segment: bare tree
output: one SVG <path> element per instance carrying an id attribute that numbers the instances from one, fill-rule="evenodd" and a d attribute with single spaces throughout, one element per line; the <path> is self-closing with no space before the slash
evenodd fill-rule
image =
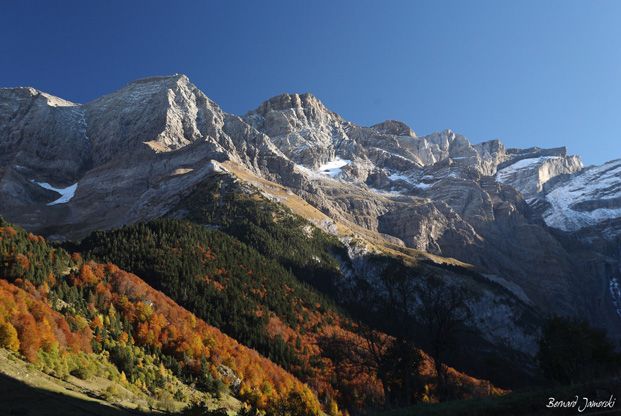
<path id="1" fill-rule="evenodd" d="M 339 375 L 348 372 L 350 376 L 357 377 L 364 374 L 375 374 L 382 383 L 384 396 L 387 400 L 390 396 L 389 383 L 389 375 L 386 369 L 386 352 L 393 341 L 390 337 L 384 334 L 367 327 L 361 326 L 358 330 L 359 335 L 363 338 L 363 343 L 358 343 L 335 334 L 322 337 L 319 341 L 327 357 L 329 357 L 336 368 L 336 383 L 339 390 L 346 390 L 347 386 L 340 379 Z"/>
<path id="2" fill-rule="evenodd" d="M 447 394 L 448 379 L 447 374 L 447 368 L 444 364 L 447 352 L 458 347 L 460 337 L 467 332 L 467 322 L 471 316 L 468 306 L 468 299 L 472 296 L 466 288 L 445 283 L 442 279 L 435 276 L 431 276 L 418 283 L 418 294 L 419 302 L 414 314 L 423 331 L 423 346 L 434 360 L 438 381 L 438 392 L 441 396 Z"/>

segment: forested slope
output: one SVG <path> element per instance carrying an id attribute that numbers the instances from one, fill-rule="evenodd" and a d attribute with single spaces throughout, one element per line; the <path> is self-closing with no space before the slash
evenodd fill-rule
<path id="1" fill-rule="evenodd" d="M 21 352 L 27 360 L 59 377 L 71 373 L 88 379 L 93 373 L 115 379 L 136 389 L 154 395 L 178 394 L 181 401 L 184 390 L 180 386 L 181 381 L 199 386 L 199 390 L 219 394 L 227 390 L 255 407 L 273 412 L 295 407 L 295 414 L 319 414 L 319 403 L 310 389 L 278 366 L 209 325 L 139 279 L 114 265 L 83 261 L 79 254 L 70 255 L 62 249 L 52 247 L 41 238 L 2 222 L 0 230 L 1 280 L 0 314 L 2 347 Z"/>
<path id="2" fill-rule="evenodd" d="M 323 293 L 337 293 L 333 288 L 342 277 L 338 262 L 346 257 L 345 249 L 340 242 L 283 208 L 254 193 L 226 192 L 219 183 L 215 188 L 200 188 L 183 203 L 188 209 L 183 216 L 194 221 L 162 220 L 128 226 L 113 231 L 93 233 L 73 248 L 102 261 L 111 261 L 137 274 L 209 322 L 246 345 L 254 347 L 309 384 L 325 404 L 334 403 L 351 410 L 382 406 L 390 401 L 436 400 L 437 386 L 432 361 L 411 342 L 402 342 L 352 318 Z M 466 397 L 490 394 L 490 386 L 452 371 L 452 377 L 459 379 L 455 394 Z"/>

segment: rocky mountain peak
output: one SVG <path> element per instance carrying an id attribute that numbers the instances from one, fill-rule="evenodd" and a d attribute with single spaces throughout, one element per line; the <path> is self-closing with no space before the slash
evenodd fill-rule
<path id="1" fill-rule="evenodd" d="M 326 113 L 330 112 L 322 102 L 311 93 L 304 93 L 300 94 L 296 93 L 291 94 L 285 93 L 273 97 L 263 102 L 257 109 L 252 112 L 265 117 L 269 112 L 274 111 L 303 110 L 311 114 Z"/>
<path id="2" fill-rule="evenodd" d="M 149 149 L 156 152 L 166 152 L 179 149 L 207 137 L 217 137 L 224 123 L 224 114 L 221 109 L 183 75 L 176 74 L 171 76 L 151 77 L 132 82 L 119 90 L 95 100 L 85 105 L 86 109 L 89 135 L 93 143 L 95 164 L 102 163 L 110 160 L 123 149 L 135 148 L 144 150 Z"/>
<path id="3" fill-rule="evenodd" d="M 265 101 L 256 109 L 246 114 L 244 120 L 253 127 L 270 137 L 272 141 L 285 155 L 295 162 L 314 169 L 336 157 L 336 147 L 341 143 L 348 140 L 345 129 L 349 124 L 337 114 L 331 111 L 319 100 L 310 93 L 303 94 L 282 94 Z"/>
<path id="4" fill-rule="evenodd" d="M 128 105 L 144 105 L 153 104 L 155 100 L 165 100 L 171 92 L 184 94 L 193 93 L 198 93 L 204 95 L 189 79 L 187 76 L 180 74 L 176 74 L 168 76 L 156 76 L 139 79 L 131 82 L 116 91 L 96 99 L 86 105 L 110 106 L 123 104 Z"/>
<path id="5" fill-rule="evenodd" d="M 373 124 L 372 128 L 380 132 L 393 135 L 400 136 L 405 136 L 416 137 L 416 133 L 406 124 L 400 121 L 394 120 L 386 120 L 382 122 L 374 125 Z"/>

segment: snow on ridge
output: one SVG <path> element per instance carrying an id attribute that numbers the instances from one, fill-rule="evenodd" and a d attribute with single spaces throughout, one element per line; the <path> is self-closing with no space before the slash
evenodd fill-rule
<path id="1" fill-rule="evenodd" d="M 543 163 L 548 160 L 563 159 L 558 156 L 542 156 L 544 157 L 539 157 L 522 159 L 498 171 L 496 177 L 498 182 L 503 183 L 507 182 L 514 173 L 521 170 L 526 169 L 530 169 L 534 167 Z"/>
<path id="2" fill-rule="evenodd" d="M 571 208 L 574 204 L 587 201 L 612 199 L 621 197 L 621 160 L 616 160 L 602 165 L 585 169 L 567 181 L 553 188 L 545 197 L 551 206 L 543 214 L 543 218 L 548 226 L 566 231 L 574 231 L 609 219 L 621 217 L 621 208 L 599 208 L 589 211 L 578 211 Z"/>
<path id="3" fill-rule="evenodd" d="M 47 204 L 47 206 L 50 206 L 59 204 L 63 204 L 69 202 L 74 196 L 77 189 L 78 183 L 76 183 L 65 188 L 57 188 L 53 186 L 46 182 L 38 182 L 33 179 L 31 182 L 36 184 L 43 188 L 56 192 L 61 195 L 61 197 Z"/>

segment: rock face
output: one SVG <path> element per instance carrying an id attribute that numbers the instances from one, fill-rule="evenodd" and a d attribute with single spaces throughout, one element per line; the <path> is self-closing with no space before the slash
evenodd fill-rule
<path id="1" fill-rule="evenodd" d="M 357 126 L 328 109 L 312 94 L 284 94 L 270 99 L 242 117 L 225 113 L 183 75 L 138 80 L 111 94 L 80 106 L 29 88 L 1 89 L 0 101 L 0 213 L 13 222 L 55 238 L 78 238 L 94 230 L 165 216 L 179 200 L 201 182 L 223 170 L 222 163 L 227 161 L 248 170 L 254 176 L 250 184 L 265 180 L 276 182 L 336 221 L 342 221 L 378 235 L 394 244 L 461 260 L 510 290 L 525 302 L 549 312 L 582 316 L 608 329 L 612 335 L 621 335 L 620 295 L 611 288 L 621 280 L 620 262 L 621 254 L 621 161 L 584 169 L 578 157 L 567 155 L 565 149 L 507 149 L 498 139 L 476 144 L 449 130 L 418 137 L 408 125 L 391 119 L 370 127 Z"/>
<path id="2" fill-rule="evenodd" d="M 92 143 L 94 165 L 100 165 L 126 153 L 144 151 L 147 147 L 156 152 L 168 152 L 181 149 L 195 142 L 209 138 L 218 140 L 224 123 L 224 115 L 217 105 L 210 100 L 183 76 L 149 78 L 133 82 L 118 92 L 104 96 L 89 103 L 84 106 L 86 115 L 89 137 Z"/>
<path id="3" fill-rule="evenodd" d="M 334 159 L 337 150 L 347 138 L 344 129 L 346 123 L 337 115 L 331 112 L 316 98 L 310 94 L 283 94 L 264 102 L 260 107 L 246 115 L 245 121 L 258 130 L 269 136 L 274 144 L 286 154 L 288 158 L 297 163 L 315 168 Z"/>
<path id="4" fill-rule="evenodd" d="M 557 176 L 570 174 L 580 171 L 583 167 L 582 163 L 579 157 L 575 156 L 567 156 L 565 147 L 558 149 L 552 149 L 545 151 L 538 150 L 531 152 L 524 152 L 500 165 L 496 177 L 499 182 L 510 185 L 520 192 L 527 198 L 532 198 L 542 191 L 545 184 L 549 181 Z"/>
<path id="5" fill-rule="evenodd" d="M 568 172 L 566 173 L 577 173 L 560 178 L 546 186 L 541 198 L 548 204 L 542 215 L 546 223 L 551 227 L 570 232 L 599 225 L 621 217 L 621 160 L 614 160 L 603 165 L 590 167 L 580 171 Z M 612 230 L 604 235 L 608 238 L 616 237 L 616 233 Z"/>
<path id="6" fill-rule="evenodd" d="M 22 172 L 37 171 L 43 176 L 60 183 L 68 183 L 74 180 L 89 167 L 90 144 L 86 131 L 85 113 L 82 107 L 73 103 L 54 97 L 31 88 L 15 88 L 13 89 L 0 89 L 0 168 L 4 172 L 17 171 Z"/>

